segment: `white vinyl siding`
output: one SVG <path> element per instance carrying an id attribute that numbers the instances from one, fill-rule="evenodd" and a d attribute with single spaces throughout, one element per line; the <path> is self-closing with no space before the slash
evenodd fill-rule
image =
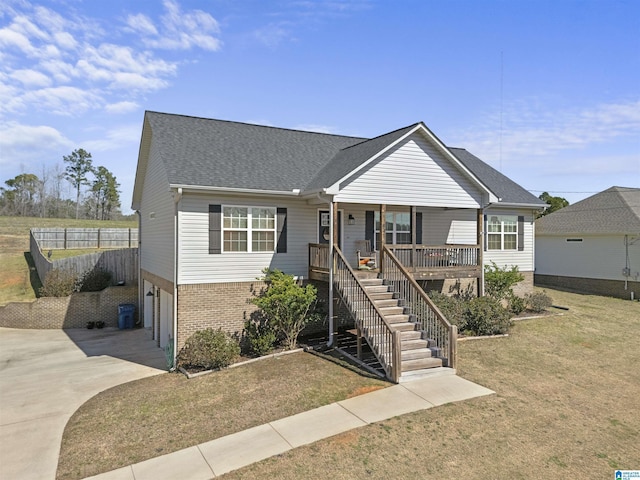
<path id="1" fill-rule="evenodd" d="M 420 133 L 414 133 L 410 137 L 359 172 L 340 186 L 340 192 L 335 198 L 336 202 L 399 205 L 408 205 L 442 207 L 479 208 L 482 200 L 482 194 L 479 188 L 460 171 L 448 158 Z"/>
<path id="2" fill-rule="evenodd" d="M 536 274 L 584 278 L 623 280 L 622 269 L 626 266 L 624 235 L 602 235 L 560 236 L 538 235 L 536 239 Z M 629 247 L 629 258 L 632 275 L 638 275 L 640 271 L 640 246 L 636 244 Z M 566 242 L 567 238 L 581 238 L 583 242 Z"/>
<path id="3" fill-rule="evenodd" d="M 140 254 L 140 267 L 173 283 L 174 276 L 174 204 L 172 196 L 169 191 L 169 186 L 164 166 L 157 157 L 157 146 L 153 146 L 151 150 L 144 182 L 143 194 L 140 209 L 141 220 L 140 239 L 141 243 Z"/>
<path id="4" fill-rule="evenodd" d="M 471 209 L 422 209 L 423 213 L 423 243 L 431 245 L 459 244 L 468 245 L 477 245 L 477 210 Z"/>
<path id="5" fill-rule="evenodd" d="M 185 194 L 180 202 L 179 221 L 179 239 L 178 284 L 187 284 L 237 282 L 254 281 L 263 275 L 263 268 L 277 268 L 287 273 L 306 278 L 308 274 L 308 244 L 317 242 L 317 206 L 310 206 L 304 201 L 281 197 L 242 197 Z M 287 253 L 263 252 L 225 252 L 216 255 L 209 253 L 209 204 L 230 205 L 252 207 L 287 207 Z"/>
<path id="6" fill-rule="evenodd" d="M 534 271 L 534 240 L 533 211 L 529 210 L 525 210 L 494 208 L 484 209 L 488 219 L 493 215 L 504 216 L 512 216 L 516 218 L 520 216 L 524 216 L 524 221 L 523 225 L 524 231 L 524 248 L 522 251 L 516 250 L 485 250 L 483 255 L 484 265 L 490 265 L 492 260 L 500 267 L 516 265 L 523 272 Z"/>

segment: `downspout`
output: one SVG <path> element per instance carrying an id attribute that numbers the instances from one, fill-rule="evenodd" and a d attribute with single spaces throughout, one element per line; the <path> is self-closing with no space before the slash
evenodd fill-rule
<path id="1" fill-rule="evenodd" d="M 174 262 L 173 297 L 173 366 L 172 370 L 176 370 L 177 354 L 177 327 L 178 305 L 178 288 L 177 288 L 179 264 L 179 230 L 178 232 L 179 223 L 178 219 L 179 207 L 183 194 L 183 190 L 180 186 L 176 191 L 174 198 L 175 207 L 174 214 Z"/>
<path id="2" fill-rule="evenodd" d="M 138 209 L 135 212 L 137 216 L 138 222 L 138 234 L 137 257 L 137 266 L 138 288 L 138 324 L 142 324 L 142 328 L 144 328 L 144 281 L 141 274 L 141 234 L 142 230 L 141 213 Z"/>
<path id="3" fill-rule="evenodd" d="M 317 198 L 329 205 L 330 217 L 330 226 L 329 259 L 329 300 L 328 304 L 329 328 L 329 339 L 326 346 L 330 347 L 333 346 L 334 338 L 334 333 L 333 335 L 334 327 L 333 320 L 334 316 L 333 299 L 333 261 L 334 247 L 333 243 L 334 215 L 333 202 L 322 198 L 320 192 L 317 193 Z"/>

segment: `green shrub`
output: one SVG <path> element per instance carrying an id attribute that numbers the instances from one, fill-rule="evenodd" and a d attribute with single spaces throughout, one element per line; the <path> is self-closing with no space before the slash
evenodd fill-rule
<path id="1" fill-rule="evenodd" d="M 287 348 L 292 349 L 296 347 L 298 336 L 310 319 L 309 314 L 311 307 L 316 303 L 317 289 L 311 284 L 304 286 L 298 284 L 292 275 L 286 274 L 278 270 L 266 270 L 264 279 L 268 285 L 267 289 L 258 297 L 252 300 L 261 310 L 278 335 L 282 337 Z"/>
<path id="2" fill-rule="evenodd" d="M 95 268 L 85 272 L 80 278 L 78 282 L 80 292 L 93 292 L 100 291 L 110 286 L 112 278 L 112 274 L 104 269 Z"/>
<path id="3" fill-rule="evenodd" d="M 450 296 L 437 291 L 431 291 L 428 295 L 434 303 L 441 311 L 449 322 L 457 326 L 461 330 L 463 330 L 465 319 L 465 313 L 467 309 L 467 305 L 468 301 L 455 296 Z"/>
<path id="4" fill-rule="evenodd" d="M 277 338 L 276 333 L 266 320 L 258 321 L 248 319 L 244 325 L 244 335 L 250 352 L 258 356 L 262 356 L 271 352 L 276 342 Z"/>
<path id="5" fill-rule="evenodd" d="M 75 291 L 77 291 L 77 278 L 74 274 L 67 271 L 55 268 L 51 270 L 46 276 L 45 281 L 39 292 L 40 297 L 65 297 L 70 295 Z"/>
<path id="6" fill-rule="evenodd" d="M 524 298 L 516 296 L 517 295 L 513 294 L 509 296 L 508 302 L 509 304 L 509 309 L 514 315 L 518 315 L 526 310 L 527 306 L 527 302 Z"/>
<path id="7" fill-rule="evenodd" d="M 490 297 L 481 297 L 472 299 L 468 304 L 465 319 L 465 325 L 460 329 L 469 331 L 476 335 L 489 335 L 502 334 L 507 332 L 511 324 L 510 317 L 510 313 L 501 305 L 500 301 Z"/>
<path id="8" fill-rule="evenodd" d="M 485 291 L 486 295 L 500 301 L 506 299 L 513 294 L 513 286 L 524 280 L 524 276 L 519 271 L 517 266 L 512 266 L 509 270 L 506 265 L 502 268 L 498 267 L 496 263 L 492 261 L 492 265 L 485 265 L 484 269 L 485 281 Z"/>
<path id="9" fill-rule="evenodd" d="M 232 363 L 240 355 L 240 348 L 238 342 L 228 334 L 219 329 L 215 330 L 210 328 L 198 331 L 188 338 L 184 346 L 181 350 L 178 356 L 178 366 L 185 368 L 197 368 L 210 369 L 226 367 Z"/>
<path id="10" fill-rule="evenodd" d="M 551 297 L 545 291 L 540 292 L 535 292 L 526 296 L 526 300 L 528 308 L 533 311 L 539 313 L 544 311 L 548 308 L 552 306 L 553 301 Z"/>

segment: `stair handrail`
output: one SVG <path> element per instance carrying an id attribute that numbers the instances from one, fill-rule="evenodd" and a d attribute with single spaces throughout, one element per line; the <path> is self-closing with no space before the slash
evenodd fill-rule
<path id="1" fill-rule="evenodd" d="M 398 384 L 401 373 L 401 345 L 399 332 L 392 329 L 390 325 L 361 282 L 339 248 L 335 245 L 334 249 L 333 266 L 334 272 L 333 279 L 337 290 L 363 336 L 380 362 L 388 378 Z M 359 302 L 361 308 L 368 308 L 368 315 L 363 317 L 353 304 Z M 374 337 L 383 337 L 382 341 L 376 342 Z"/>
<path id="2" fill-rule="evenodd" d="M 383 249 L 383 279 L 392 283 L 400 298 L 405 300 L 409 313 L 416 316 L 416 320 L 421 324 L 428 337 L 436 341 L 436 346 L 447 354 L 447 367 L 455 368 L 457 352 L 457 326 L 450 323 L 441 311 L 419 285 L 415 279 L 402 264 L 391 250 L 385 245 Z M 395 272 L 401 276 L 400 281 L 393 278 Z M 432 323 L 432 319 L 437 320 Z"/>

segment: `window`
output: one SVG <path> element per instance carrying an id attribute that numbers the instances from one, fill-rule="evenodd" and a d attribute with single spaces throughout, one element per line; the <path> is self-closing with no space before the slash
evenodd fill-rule
<path id="1" fill-rule="evenodd" d="M 269 207 L 244 207 L 224 206 L 222 227 L 223 245 L 223 252 L 271 252 L 275 251 L 276 227 L 276 209 Z"/>
<path id="2" fill-rule="evenodd" d="M 518 250 L 518 218 L 515 216 L 502 216 L 492 215 L 488 217 L 487 228 L 488 235 L 487 242 L 487 246 L 488 250 Z"/>
<path id="3" fill-rule="evenodd" d="M 411 213 L 391 212 L 385 212 L 385 232 L 386 230 L 385 241 L 386 244 L 411 244 Z M 377 244 L 380 232 L 380 211 L 375 211 L 375 248 L 378 248 Z"/>

